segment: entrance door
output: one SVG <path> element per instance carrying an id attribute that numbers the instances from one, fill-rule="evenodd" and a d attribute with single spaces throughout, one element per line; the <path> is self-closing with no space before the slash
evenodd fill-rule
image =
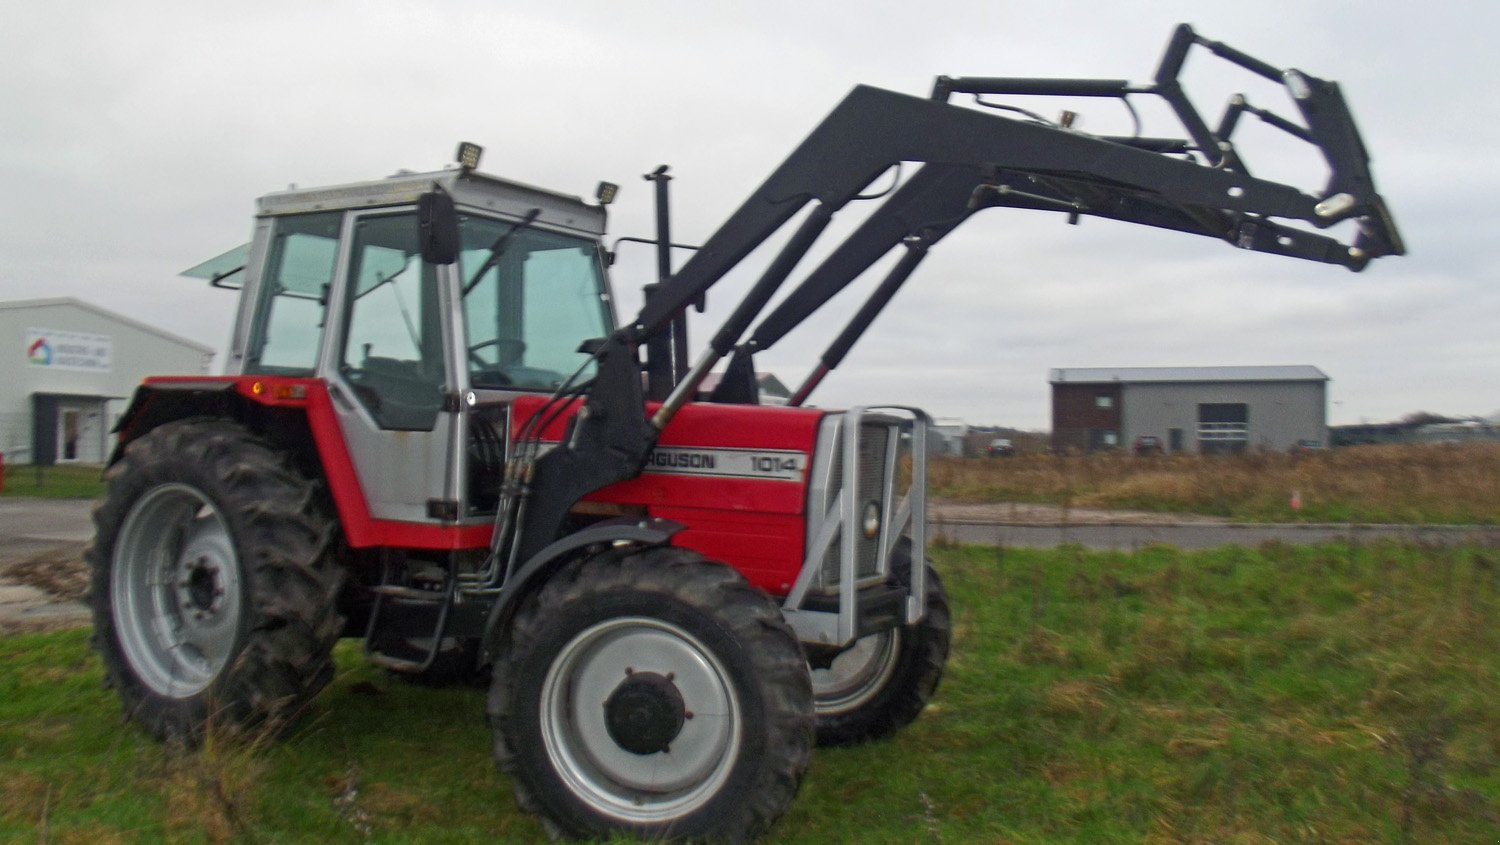
<path id="1" fill-rule="evenodd" d="M 104 462 L 103 400 L 65 397 L 58 400 L 56 422 L 56 438 L 55 457 L 58 462 L 96 464 Z"/>
<path id="2" fill-rule="evenodd" d="M 340 274 L 340 335 L 333 346 L 330 383 L 334 405 L 372 517 L 424 522 L 434 518 L 434 511 L 456 514 L 457 488 L 453 451 L 458 405 L 444 401 L 453 391 L 445 339 L 452 331 L 440 292 L 447 270 L 423 262 L 418 251 L 416 222 L 413 214 L 367 214 L 355 218 L 347 231 L 350 244 Z"/>
<path id="3" fill-rule="evenodd" d="M 1205 403 L 1198 406 L 1199 416 L 1198 437 L 1200 454 L 1235 454 L 1244 452 L 1248 444 L 1248 405 L 1244 403 Z"/>
<path id="4" fill-rule="evenodd" d="M 58 450 L 58 461 L 63 462 L 74 462 L 79 461 L 80 411 L 72 408 L 60 410 L 59 419 Z"/>

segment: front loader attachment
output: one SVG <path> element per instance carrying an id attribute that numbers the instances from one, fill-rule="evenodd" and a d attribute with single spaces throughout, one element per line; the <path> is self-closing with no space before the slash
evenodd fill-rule
<path id="1" fill-rule="evenodd" d="M 1085 216 L 1103 217 L 1214 238 L 1239 248 L 1362 269 L 1374 258 L 1405 253 L 1405 246 L 1369 172 L 1369 156 L 1337 84 L 1296 70 L 1284 70 L 1201 36 L 1185 25 L 1177 27 L 1152 81 L 975 77 L 940 77 L 928 98 L 857 86 L 673 276 L 659 286 L 633 321 L 594 347 L 602 375 L 592 383 L 567 445 L 536 459 L 536 449 L 520 449 L 525 465 L 513 468 L 515 477 L 533 479 L 536 494 L 523 514 L 516 564 L 556 536 L 568 508 L 587 492 L 637 475 L 658 434 L 698 389 L 715 362 L 735 352 L 716 398 L 754 397 L 752 356 L 778 340 L 898 244 L 907 252 L 831 346 L 814 374 L 796 391 L 793 404 L 801 403 L 868 327 L 936 242 L 982 208 L 1002 207 L 1057 212 L 1073 223 Z M 638 377 L 638 346 L 662 333 L 723 276 L 810 204 L 811 211 L 661 405 L 647 419 Z M 1102 98 L 1160 97 L 1170 106 L 1182 128 L 1181 137 L 1095 136 L 988 97 L 1060 96 Z M 1295 121 L 1234 96 L 1212 128 L 1177 80 L 1188 54 L 1197 47 L 1285 87 L 1300 113 Z M 788 295 L 742 344 L 741 340 L 835 215 L 881 174 L 907 161 L 922 167 Z M 1330 169 L 1326 184 L 1292 186 L 1253 175 L 1234 133 L 1248 114 L 1316 148 Z M 1344 241 L 1325 230 L 1351 220 L 1356 231 Z M 966 93 L 987 109 L 960 107 L 949 100 Z M 504 517 L 497 536 L 506 537 L 514 527 Z"/>

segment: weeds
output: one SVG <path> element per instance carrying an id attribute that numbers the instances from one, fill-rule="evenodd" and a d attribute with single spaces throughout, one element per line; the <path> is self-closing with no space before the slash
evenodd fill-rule
<path id="1" fill-rule="evenodd" d="M 1500 443 L 1474 443 L 1453 445 L 1361 446 L 1299 454 L 1259 452 L 1235 456 L 1164 455 L 1138 457 L 1118 452 L 1083 455 L 1022 455 L 1000 461 L 936 457 L 929 462 L 929 478 L 934 495 L 965 501 L 1045 502 L 1060 505 L 1066 514 L 1073 507 L 1104 507 L 1199 513 L 1250 521 L 1300 521 L 1344 523 L 1391 523 L 1500 524 Z"/>

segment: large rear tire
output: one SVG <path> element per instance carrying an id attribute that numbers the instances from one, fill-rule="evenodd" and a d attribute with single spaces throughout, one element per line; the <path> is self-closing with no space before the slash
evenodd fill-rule
<path id="1" fill-rule="evenodd" d="M 829 667 L 812 669 L 818 744 L 822 746 L 851 745 L 891 735 L 915 720 L 936 690 L 946 662 L 951 636 L 951 620 L 945 592 L 935 570 L 927 563 L 926 576 L 926 615 L 917 623 L 866 636 L 835 657 Z M 896 579 L 907 585 L 911 563 L 910 545 L 904 542 L 893 553 L 892 565 Z"/>
<path id="2" fill-rule="evenodd" d="M 768 828 L 791 803 L 808 763 L 813 740 L 812 694 L 801 648 L 773 602 L 731 569 L 683 549 L 660 547 L 629 551 L 613 550 L 564 566 L 519 609 L 497 661 L 489 703 L 498 765 L 512 779 L 519 805 L 541 816 L 553 834 L 600 839 L 619 832 L 642 837 L 749 841 Z"/>
<path id="3" fill-rule="evenodd" d="M 96 536 L 86 555 L 91 571 L 91 600 L 95 626 L 94 643 L 128 716 L 157 738 L 196 741 L 207 730 L 279 729 L 332 677 L 331 650 L 344 625 L 335 607 L 343 573 L 327 550 L 331 527 L 315 501 L 313 484 L 293 470 L 286 457 L 232 421 L 197 419 L 164 424 L 131 443 L 108 473 L 106 495 L 94 512 Z"/>

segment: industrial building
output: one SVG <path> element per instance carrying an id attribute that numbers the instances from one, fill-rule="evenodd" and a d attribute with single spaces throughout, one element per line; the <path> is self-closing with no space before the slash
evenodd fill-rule
<path id="1" fill-rule="evenodd" d="M 109 433 L 141 379 L 149 375 L 208 373 L 213 349 L 71 297 L 0 302 L 0 351 L 0 371 L 0 452 L 7 463 L 103 463 L 110 452 Z"/>
<path id="2" fill-rule="evenodd" d="M 1300 446 L 1327 446 L 1327 375 L 1313 365 L 1292 366 L 1065 368 L 1051 370 L 1053 449 L 1060 451 L 1093 451 L 1101 449 L 1147 447 L 1168 452 L 1231 453 L 1252 449 L 1285 450 Z"/>

